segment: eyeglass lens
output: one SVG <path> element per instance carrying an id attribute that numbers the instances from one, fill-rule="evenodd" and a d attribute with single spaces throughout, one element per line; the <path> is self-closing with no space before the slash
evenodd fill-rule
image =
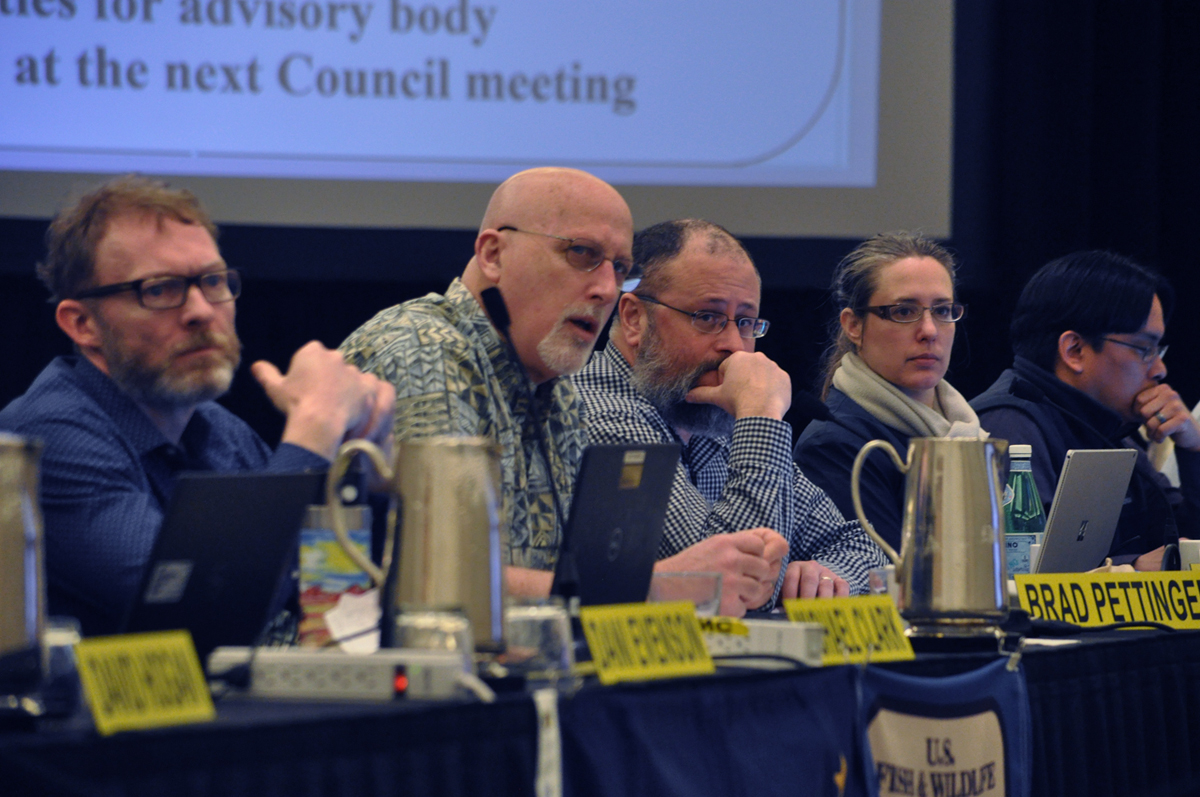
<path id="1" fill-rule="evenodd" d="M 711 334 L 720 332 L 724 329 L 729 320 L 725 314 L 702 312 L 693 315 L 693 324 L 703 332 Z M 768 323 L 765 319 L 751 318 L 737 318 L 735 322 L 739 335 L 744 338 L 756 338 L 761 337 L 765 334 Z"/>
<path id="2" fill-rule="evenodd" d="M 189 278 L 173 276 L 150 278 L 143 281 L 139 288 L 139 299 L 142 305 L 150 309 L 169 309 L 182 306 L 186 301 L 187 292 L 192 284 L 197 285 L 208 302 L 219 303 L 231 301 L 241 294 L 240 276 L 236 271 L 228 270 Z"/>
<path id="3" fill-rule="evenodd" d="M 572 267 L 582 271 L 589 272 L 600 266 L 606 259 L 603 249 L 597 244 L 586 239 L 572 239 L 565 253 L 567 261 Z M 614 259 L 612 263 L 617 280 L 623 284 L 633 279 L 640 279 L 640 269 L 636 269 L 632 262 L 622 259 Z"/>
<path id="4" fill-rule="evenodd" d="M 699 311 L 691 314 L 668 305 L 662 305 L 669 309 L 676 310 L 691 316 L 693 326 L 702 332 L 708 334 L 718 333 L 724 329 L 729 320 L 727 315 L 713 311 Z M 744 338 L 758 338 L 764 336 L 770 324 L 766 319 L 744 317 L 734 320 L 740 336 Z"/>
<path id="5" fill-rule="evenodd" d="M 1143 363 L 1149 363 L 1156 359 L 1160 359 L 1165 358 L 1169 345 L 1164 345 L 1156 344 L 1148 346 L 1143 346 L 1109 337 L 1105 337 L 1104 340 L 1120 345 L 1138 352 Z"/>
<path id="6" fill-rule="evenodd" d="M 579 271 L 590 272 L 599 267 L 606 259 L 603 247 L 596 242 L 583 238 L 571 238 L 529 230 L 524 230 L 508 225 L 497 227 L 499 231 L 510 231 L 534 235 L 565 241 L 569 244 L 563 252 L 568 264 Z M 642 269 L 630 261 L 623 259 L 612 259 L 616 280 L 624 291 L 633 291 L 641 281 Z"/>
<path id="7" fill-rule="evenodd" d="M 888 319 L 900 323 L 912 323 L 920 320 L 923 316 L 927 308 L 935 322 L 950 323 L 961 319 L 965 311 L 965 305 L 955 303 L 934 305 L 928 308 L 915 303 L 900 303 L 881 307 Z"/>

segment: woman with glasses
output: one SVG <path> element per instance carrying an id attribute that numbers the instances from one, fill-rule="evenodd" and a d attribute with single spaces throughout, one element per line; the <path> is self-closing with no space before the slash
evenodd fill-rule
<path id="1" fill-rule="evenodd" d="M 878 235 L 857 246 L 836 268 L 832 285 L 834 306 L 841 309 L 832 326 L 833 342 L 826 353 L 822 397 L 837 422 L 815 421 L 804 430 L 793 453 L 804 474 L 825 490 L 848 518 L 856 517 L 850 490 L 850 471 L 859 449 L 872 439 L 888 440 L 903 456 L 911 436 L 986 437 L 966 399 L 945 380 L 957 324 L 967 309 L 955 300 L 954 289 L 955 262 L 949 252 L 932 240 L 916 234 L 901 232 Z M 863 465 L 860 481 L 864 511 L 881 536 L 899 550 L 904 477 L 884 455 L 871 455 Z"/>

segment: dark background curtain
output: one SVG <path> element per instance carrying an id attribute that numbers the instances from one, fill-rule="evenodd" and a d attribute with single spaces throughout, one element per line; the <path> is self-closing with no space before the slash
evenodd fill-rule
<path id="1" fill-rule="evenodd" d="M 1063 1 L 979 2 L 956 3 L 952 248 L 960 255 L 960 296 L 971 308 L 959 328 L 949 378 L 968 398 L 984 390 L 1011 361 L 1006 329 L 1019 290 L 1031 273 L 1050 259 L 1081 248 L 1110 248 L 1164 272 L 1177 288 L 1177 308 L 1168 326 L 1170 382 L 1190 404 L 1200 399 L 1199 315 L 1189 306 L 1196 287 L 1197 185 L 1200 180 L 1200 4 L 1191 0 L 1132 2 Z M 411 297 L 443 290 L 471 256 L 474 231 L 301 228 L 227 225 L 219 241 L 228 263 L 246 273 L 246 286 L 237 311 L 245 364 L 264 357 L 282 366 L 295 349 L 313 337 L 332 347 L 378 310 Z M 764 277 L 763 315 L 773 323 L 760 348 L 790 372 L 795 389 L 813 389 L 833 310 L 825 292 L 832 267 L 856 240 L 751 238 L 745 241 Z M 41 254 L 45 220 L 0 219 L 0 406 L 19 394 L 53 356 L 70 350 L 31 271 Z M 277 440 L 282 423 L 247 373 L 241 373 L 225 402 L 270 441 Z"/>

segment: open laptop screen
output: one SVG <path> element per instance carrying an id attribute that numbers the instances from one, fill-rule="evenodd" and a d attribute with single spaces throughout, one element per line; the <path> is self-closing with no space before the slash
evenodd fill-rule
<path id="1" fill-rule="evenodd" d="M 275 474 L 253 473 L 224 474 L 189 473 L 179 476 L 139 590 L 124 623 L 124 632 L 185 628 L 190 631 L 202 662 L 217 645 L 249 645 L 255 642 L 267 621 L 282 606 L 278 596 L 289 567 L 296 563 L 298 534 L 307 505 L 313 502 L 324 480 L 324 473 Z"/>
<path id="2" fill-rule="evenodd" d="M 1035 573 L 1085 572 L 1100 565 L 1110 549 L 1138 452 L 1133 449 L 1106 449 L 1102 450 L 1071 450 L 1067 453 L 1056 489 Z"/>
<path id="3" fill-rule="evenodd" d="M 569 550 L 577 574 L 580 605 L 641 602 L 646 599 L 653 567 L 661 540 L 667 507 L 680 456 L 677 444 L 629 445 L 589 446 L 584 453 L 564 534 L 565 549 Z M 565 557 L 560 557 L 551 593 L 564 594 Z"/>

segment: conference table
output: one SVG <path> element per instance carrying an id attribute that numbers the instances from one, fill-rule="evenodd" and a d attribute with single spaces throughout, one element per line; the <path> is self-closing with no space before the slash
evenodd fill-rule
<path id="1" fill-rule="evenodd" d="M 0 733 L 0 794 L 169 795 L 532 795 L 538 772 L 539 716 L 529 695 L 518 691 L 489 702 L 312 703 L 226 697 L 218 702 L 218 719 L 209 723 L 100 737 L 81 719 L 45 721 L 35 730 Z M 832 783 L 820 776 L 822 756 L 852 749 L 857 728 L 852 693 L 856 665 L 765 672 L 723 667 L 716 676 L 604 687 L 590 685 L 557 701 L 564 795 L 715 795 L 838 794 Z M 1027 647 L 1022 656 L 1032 718 L 1032 779 L 1034 795 L 1167 795 L 1200 793 L 1200 632 L 1109 631 L 1077 644 Z M 935 678 L 973 670 L 998 658 L 996 653 L 921 654 L 914 660 L 877 666 Z M 864 778 L 854 778 L 858 752 L 845 794 L 865 793 Z"/>

